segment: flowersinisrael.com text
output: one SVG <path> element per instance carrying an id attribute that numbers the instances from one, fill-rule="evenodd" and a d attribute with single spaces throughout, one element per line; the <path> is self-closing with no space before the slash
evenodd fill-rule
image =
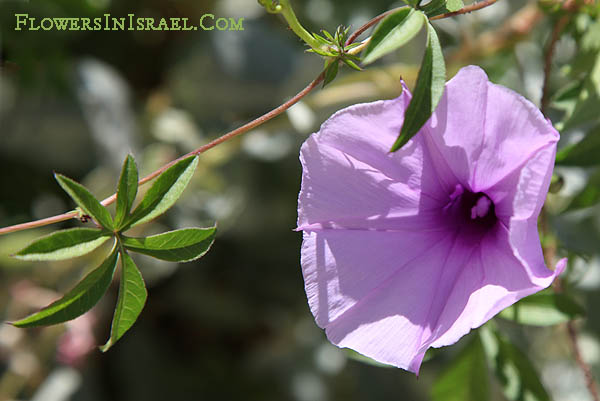
<path id="1" fill-rule="evenodd" d="M 29 17 L 29 14 L 15 14 L 16 20 L 15 30 L 29 30 L 34 31 L 39 30 L 80 31 L 78 30 L 131 31 L 172 30 L 177 31 L 181 30 L 186 31 L 199 29 L 206 31 L 218 30 L 239 31 L 244 30 L 243 25 L 244 18 L 231 18 L 217 17 L 212 14 L 203 14 L 196 23 L 185 17 L 163 18 L 137 17 L 133 14 L 127 14 L 127 17 L 113 17 L 109 14 L 105 14 L 101 17 L 49 17 L 43 18 Z"/>

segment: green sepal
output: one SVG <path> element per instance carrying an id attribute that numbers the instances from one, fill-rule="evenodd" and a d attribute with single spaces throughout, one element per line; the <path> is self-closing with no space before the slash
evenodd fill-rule
<path id="1" fill-rule="evenodd" d="M 15 254 L 14 257 L 22 260 L 39 261 L 46 261 L 63 260 L 77 257 L 89 253 L 100 246 L 110 238 L 113 234 L 103 230 L 90 228 L 72 228 L 58 231 L 37 239 L 29 245 Z"/>
<path id="2" fill-rule="evenodd" d="M 209 249 L 214 241 L 216 231 L 216 227 L 208 228 L 189 228 L 176 230 L 152 236 L 140 238 L 122 236 L 122 244 L 127 250 L 148 255 L 163 260 L 178 262 L 188 262 L 202 257 Z"/>
<path id="3" fill-rule="evenodd" d="M 73 180 L 63 175 L 56 173 L 55 177 L 59 184 L 85 213 L 91 217 L 99 224 L 106 229 L 112 231 L 114 228 L 112 218 L 107 210 L 85 187 Z"/>
<path id="4" fill-rule="evenodd" d="M 38 312 L 18 321 L 11 323 L 17 327 L 32 327 L 52 325 L 75 319 L 90 310 L 102 297 L 106 292 L 110 285 L 116 268 L 118 257 L 116 245 L 106 260 L 98 267 L 89 273 L 71 290 L 61 298 Z"/>
<path id="5" fill-rule="evenodd" d="M 356 63 L 351 60 L 346 58 L 342 58 L 341 60 L 347 65 L 351 68 L 357 71 L 362 71 L 362 70 Z"/>
<path id="6" fill-rule="evenodd" d="M 137 319 L 141 312 L 145 304 L 147 297 L 147 292 L 143 278 L 139 270 L 130 256 L 125 252 L 121 252 L 121 276 L 118 299 L 113 317 L 110 338 L 100 349 L 103 353 L 109 349 L 130 329 Z"/>
<path id="7" fill-rule="evenodd" d="M 325 70 L 323 84 L 322 86 L 323 88 L 334 80 L 337 75 L 339 68 L 339 63 L 338 59 L 334 59 L 330 61 L 329 60 Z"/>

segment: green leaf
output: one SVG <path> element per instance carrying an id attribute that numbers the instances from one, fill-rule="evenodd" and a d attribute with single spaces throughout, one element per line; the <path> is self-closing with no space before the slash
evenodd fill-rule
<path id="1" fill-rule="evenodd" d="M 562 127 L 562 131 L 566 131 L 580 125 L 588 123 L 592 121 L 597 121 L 599 116 L 597 111 L 600 100 L 600 51 L 593 56 L 595 57 L 594 64 L 586 78 L 581 89 L 576 103 L 573 109 L 564 122 Z"/>
<path id="2" fill-rule="evenodd" d="M 502 318 L 514 321 L 523 324 L 539 326 L 550 326 L 569 321 L 584 314 L 584 309 L 566 294 L 546 290 L 529 296 L 521 300 L 512 306 L 501 311 L 498 316 Z"/>
<path id="3" fill-rule="evenodd" d="M 98 267 L 87 275 L 70 291 L 60 299 L 51 304 L 40 311 L 11 324 L 18 327 L 32 327 L 52 325 L 75 319 L 88 311 L 98 302 L 108 289 L 112 280 L 118 259 L 118 253 L 115 247 L 107 259 Z"/>
<path id="4" fill-rule="evenodd" d="M 394 51 L 404 45 L 416 36 L 426 21 L 426 18 L 424 14 L 411 8 L 403 8 L 398 11 L 386 17 L 378 24 L 364 53 L 364 57 L 363 64 L 366 65 L 371 63 L 383 56 Z"/>
<path id="5" fill-rule="evenodd" d="M 550 401 L 549 396 L 541 382 L 535 368 L 526 355 L 522 352 L 495 329 L 493 324 L 488 324 L 479 329 L 485 351 L 489 361 L 498 379 L 505 397 L 509 400 L 514 401 Z"/>
<path id="6" fill-rule="evenodd" d="M 390 151 L 395 152 L 407 143 L 417 133 L 430 117 L 436 108 L 443 93 L 445 82 L 445 65 L 443 55 L 437 35 L 433 27 L 428 22 L 428 37 L 426 50 L 416 84 L 413 96 L 404 116 L 404 122 L 399 136 Z"/>
<path id="7" fill-rule="evenodd" d="M 119 292 L 116 309 L 113 318 L 110 337 L 106 344 L 100 347 L 101 351 L 105 352 L 121 338 L 125 332 L 127 332 L 135 322 L 140 314 L 145 304 L 147 297 L 147 291 L 141 274 L 131 257 L 125 252 L 121 252 L 121 276 Z"/>
<path id="8" fill-rule="evenodd" d="M 433 385 L 431 395 L 433 401 L 484 401 L 489 399 L 489 379 L 485 352 L 479 335 L 475 334 L 470 342 L 461 351 L 457 357 L 449 366 L 436 380 Z"/>
<path id="9" fill-rule="evenodd" d="M 592 166 L 600 164 L 600 157 L 597 156 L 600 154 L 600 125 L 594 128 L 578 143 L 567 147 L 558 152 L 556 159 L 556 163 L 560 165 L 575 166 Z"/>
<path id="10" fill-rule="evenodd" d="M 121 173 L 118 185 L 116 204 L 115 227 L 120 228 L 130 211 L 137 194 L 138 184 L 138 170 L 134 158 L 130 155 L 128 155 L 124 162 Z"/>
<path id="11" fill-rule="evenodd" d="M 74 228 L 58 231 L 38 239 L 14 255 L 16 258 L 24 260 L 40 261 L 61 260 L 73 258 L 89 253 L 107 241 L 112 235 L 99 229 L 87 228 Z"/>
<path id="12" fill-rule="evenodd" d="M 323 86 L 323 88 L 334 80 L 337 75 L 339 67 L 339 64 L 338 59 L 334 59 L 327 65 L 325 69 L 325 73 L 322 88 Z"/>
<path id="13" fill-rule="evenodd" d="M 124 225 L 124 230 L 149 221 L 162 214 L 172 206 L 181 195 L 192 177 L 198 162 L 198 156 L 191 156 L 178 162 L 162 173 L 147 192 L 141 202 L 132 213 L 131 216 Z"/>
<path id="14" fill-rule="evenodd" d="M 427 4 L 420 9 L 427 15 L 428 19 L 438 15 L 439 15 L 460 10 L 465 6 L 462 0 L 432 0 Z"/>
<path id="15" fill-rule="evenodd" d="M 583 208 L 590 207 L 600 202 L 600 168 L 592 174 L 584 188 L 572 199 L 565 211 L 570 211 L 577 210 Z"/>
<path id="16" fill-rule="evenodd" d="M 156 235 L 143 238 L 135 238 L 123 236 L 122 241 L 124 247 L 129 250 L 158 258 L 163 260 L 181 262 L 188 262 L 199 258 L 205 254 L 213 243 L 216 231 L 216 227 L 208 228 L 191 228 L 176 230 Z"/>
<path id="17" fill-rule="evenodd" d="M 67 177 L 60 174 L 55 174 L 55 177 L 60 185 L 70 196 L 83 211 L 90 216 L 103 227 L 111 231 L 113 230 L 113 221 L 107 209 L 82 185 Z"/>

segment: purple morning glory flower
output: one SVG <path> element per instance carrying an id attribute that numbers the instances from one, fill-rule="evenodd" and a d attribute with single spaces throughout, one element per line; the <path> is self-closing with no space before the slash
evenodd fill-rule
<path id="1" fill-rule="evenodd" d="M 388 153 L 403 124 L 403 115 L 411 98 L 407 89 L 396 99 L 352 106 L 337 112 L 303 144 L 301 151 L 303 174 L 298 209 L 298 229 L 303 231 L 301 262 L 309 305 L 318 325 L 325 329 L 328 339 L 338 346 L 351 348 L 373 359 L 417 373 L 427 349 L 451 344 L 521 298 L 547 287 L 564 268 L 566 260 L 561 260 L 553 272 L 545 266 L 537 228 L 537 219 L 546 196 L 554 162 L 558 133 L 534 105 L 515 92 L 489 82 L 484 72 L 478 67 L 470 66 L 462 69 L 447 85 L 437 110 L 417 135 L 397 153 Z"/>

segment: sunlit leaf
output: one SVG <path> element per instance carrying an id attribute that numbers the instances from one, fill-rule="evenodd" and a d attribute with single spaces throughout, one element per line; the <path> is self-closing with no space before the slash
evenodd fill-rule
<path id="1" fill-rule="evenodd" d="M 594 129 L 590 130 L 580 142 L 562 149 L 556 156 L 556 163 L 560 165 L 573 166 L 592 166 L 600 164 L 600 126 L 596 126 Z"/>
<path id="2" fill-rule="evenodd" d="M 363 64 L 370 64 L 381 57 L 394 51 L 404 45 L 417 35 L 426 21 L 426 18 L 424 14 L 411 8 L 403 8 L 386 17 L 379 23 L 372 36 L 368 46 L 365 50 Z"/>
<path id="3" fill-rule="evenodd" d="M 118 185 L 116 204 L 115 225 L 119 229 L 128 215 L 135 200 L 138 187 L 138 170 L 134 158 L 130 155 L 128 155 L 124 162 L 121 173 Z"/>
<path id="4" fill-rule="evenodd" d="M 495 329 L 494 325 L 489 323 L 479 329 L 483 345 L 487 356 L 506 398 L 511 401 L 550 401 L 549 396 L 541 382 L 538 374 L 535 368 L 526 355 Z"/>
<path id="5" fill-rule="evenodd" d="M 117 304 L 113 318 L 110 337 L 106 344 L 99 348 L 104 352 L 117 342 L 123 335 L 135 323 L 145 304 L 147 297 L 147 291 L 141 274 L 131 257 L 125 251 L 121 255 L 121 276 L 119 292 Z"/>
<path id="6" fill-rule="evenodd" d="M 147 222 L 162 214 L 172 206 L 182 194 L 190 180 L 198 163 L 198 156 L 191 156 L 180 161 L 169 168 L 158 177 L 150 189 L 149 189 L 140 203 L 132 213 L 124 227 L 129 228 Z"/>
<path id="7" fill-rule="evenodd" d="M 593 121 L 597 121 L 600 116 L 598 113 L 598 105 L 600 102 L 600 51 L 595 56 L 594 64 L 586 78 L 578 94 L 578 98 L 574 106 L 572 111 L 563 123 L 562 130 L 568 130 L 577 126 L 588 123 Z"/>
<path id="8" fill-rule="evenodd" d="M 60 185 L 70 196 L 83 211 L 90 216 L 102 226 L 109 230 L 113 230 L 113 223 L 112 218 L 107 210 L 85 187 L 71 179 L 60 174 L 55 174 L 55 177 Z"/>
<path id="9" fill-rule="evenodd" d="M 593 206 L 600 202 L 600 169 L 594 172 L 589 179 L 587 183 L 581 191 L 575 195 L 575 197 L 571 201 L 565 211 L 570 211 Z"/>
<path id="10" fill-rule="evenodd" d="M 436 33 L 433 27 L 428 23 L 428 35 L 427 46 L 417 80 L 413 96 L 404 116 L 404 122 L 400 134 L 398 138 L 391 148 L 391 152 L 395 152 L 407 143 L 421 128 L 434 112 L 443 93 L 445 82 L 445 64 L 439 41 Z"/>
<path id="11" fill-rule="evenodd" d="M 451 363 L 446 370 L 439 375 L 433 385 L 431 395 L 433 401 L 484 401 L 489 399 L 489 382 L 488 371 L 485 353 L 479 335 L 474 334 L 472 339 Z"/>
<path id="12" fill-rule="evenodd" d="M 208 228 L 191 228 L 176 230 L 156 235 L 143 238 L 122 237 L 124 247 L 132 251 L 148 255 L 160 259 L 169 261 L 184 262 L 191 261 L 199 258 L 205 254 L 213 243 L 216 231 L 216 227 Z"/>
<path id="13" fill-rule="evenodd" d="M 89 253 L 107 241 L 111 236 L 111 234 L 99 229 L 85 228 L 73 228 L 55 232 L 36 240 L 25 248 L 15 254 L 16 258 L 24 260 L 40 261 L 61 260 L 73 258 Z"/>
<path id="14" fill-rule="evenodd" d="M 566 322 L 584 314 L 584 309 L 565 293 L 556 293 L 549 290 L 537 293 L 524 298 L 512 306 L 503 310 L 498 316 L 502 318 L 515 321 L 522 324 L 541 326 L 548 326 Z"/>
<path id="15" fill-rule="evenodd" d="M 420 9 L 430 18 L 438 15 L 457 11 L 463 8 L 464 4 L 462 0 L 432 0 Z"/>
<path id="16" fill-rule="evenodd" d="M 15 327 L 31 327 L 51 325 L 75 319 L 88 311 L 100 300 L 107 290 L 112 280 L 118 259 L 118 253 L 115 247 L 107 259 L 98 267 L 87 275 L 70 291 L 61 298 L 40 311 L 29 316 L 23 319 L 12 323 Z"/>

